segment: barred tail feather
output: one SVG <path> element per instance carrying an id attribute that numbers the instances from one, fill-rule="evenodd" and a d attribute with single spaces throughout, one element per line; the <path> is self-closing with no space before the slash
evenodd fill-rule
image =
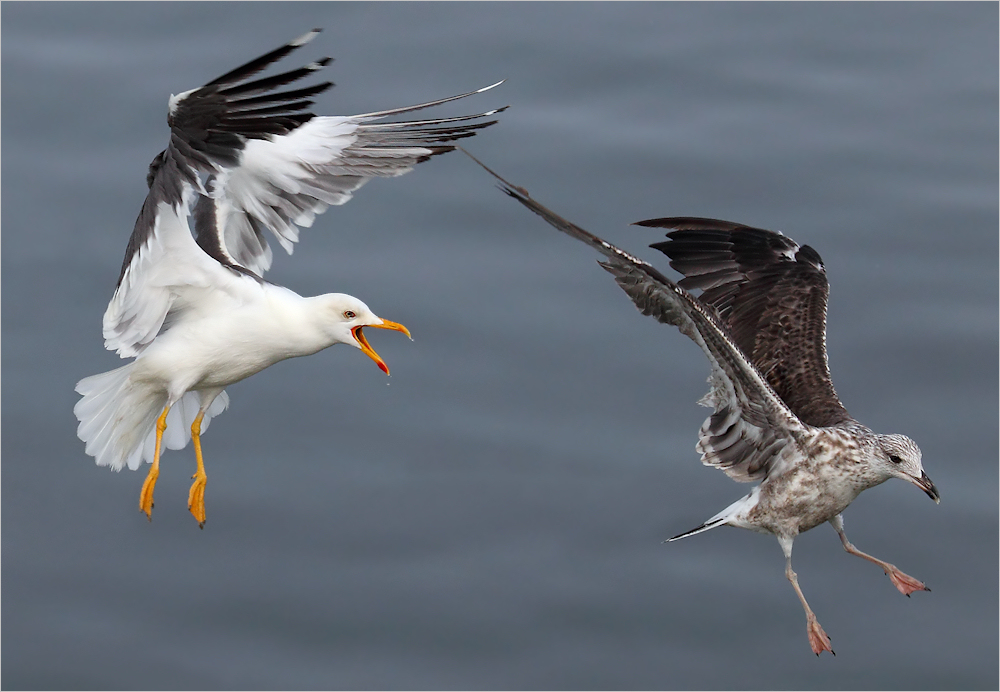
<path id="1" fill-rule="evenodd" d="M 143 460 L 152 463 L 155 447 L 155 423 L 167 403 L 167 392 L 130 380 L 133 362 L 114 370 L 85 378 L 76 384 L 76 391 L 83 395 L 74 408 L 74 413 L 79 420 L 78 435 L 85 443 L 85 452 L 94 457 L 97 464 L 119 471 L 126 465 L 133 470 L 138 469 Z M 200 395 L 193 391 L 187 393 L 172 406 L 166 420 L 167 426 L 163 438 L 163 445 L 170 449 L 182 449 L 190 439 L 190 428 L 200 408 Z M 204 415 L 200 430 L 206 431 L 212 417 L 221 413 L 228 405 L 228 395 L 223 391 L 214 401 Z"/>

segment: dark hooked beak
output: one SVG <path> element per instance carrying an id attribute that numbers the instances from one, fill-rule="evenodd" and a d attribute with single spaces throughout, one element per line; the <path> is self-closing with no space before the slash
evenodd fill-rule
<path id="1" fill-rule="evenodd" d="M 913 483 L 927 494 L 936 503 L 940 504 L 940 496 L 935 485 L 924 471 L 919 479 L 913 479 Z"/>

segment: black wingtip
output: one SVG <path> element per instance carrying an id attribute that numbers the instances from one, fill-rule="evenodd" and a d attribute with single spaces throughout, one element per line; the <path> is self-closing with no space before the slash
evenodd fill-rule
<path id="1" fill-rule="evenodd" d="M 317 35 L 324 30 L 321 28 L 313 28 L 313 29 L 298 37 L 290 41 L 288 45 L 296 48 L 306 44 L 313 40 Z"/>
<path id="2" fill-rule="evenodd" d="M 664 543 L 675 541 L 698 533 L 707 529 L 707 524 L 703 524 L 695 528 L 681 533 L 665 540 Z"/>
<path id="3" fill-rule="evenodd" d="M 498 187 L 510 196 L 516 199 L 531 199 L 530 195 L 525 188 L 513 185 L 507 181 L 461 146 L 455 144 L 455 148 L 461 151 L 479 165 L 497 180 L 500 184 Z"/>
<path id="4" fill-rule="evenodd" d="M 630 225 L 634 226 L 649 227 L 666 227 L 659 223 L 665 219 L 647 219 L 631 223 Z"/>
<path id="5" fill-rule="evenodd" d="M 645 227 L 662 228 L 678 230 L 703 230 L 732 231 L 747 228 L 752 228 L 739 223 L 704 217 L 661 217 L 634 222 L 630 225 Z"/>
<path id="6" fill-rule="evenodd" d="M 235 84 L 248 78 L 260 72 L 273 63 L 277 62 L 314 39 L 322 29 L 314 29 L 266 54 L 252 60 L 226 73 L 207 83 L 205 87 L 214 86 L 222 87 Z"/>

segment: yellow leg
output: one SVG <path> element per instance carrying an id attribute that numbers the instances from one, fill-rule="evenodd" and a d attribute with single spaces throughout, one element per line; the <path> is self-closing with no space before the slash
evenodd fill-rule
<path id="1" fill-rule="evenodd" d="M 154 459 L 147 476 L 142 487 L 140 495 L 140 510 L 146 514 L 149 521 L 151 521 L 151 513 L 154 505 L 153 500 L 153 495 L 155 484 L 159 474 L 159 463 L 161 448 L 162 435 L 166 428 L 166 418 L 170 408 L 168 404 L 156 422 L 156 435 L 155 442 Z"/>
<path id="2" fill-rule="evenodd" d="M 205 472 L 200 440 L 200 427 L 204 412 L 200 411 L 192 424 L 191 430 L 193 444 L 196 456 L 197 467 L 195 475 L 193 476 L 194 482 L 189 492 L 189 500 L 188 509 L 199 523 L 199 527 L 203 529 L 206 518 L 204 502 L 204 496 L 207 477 Z"/>

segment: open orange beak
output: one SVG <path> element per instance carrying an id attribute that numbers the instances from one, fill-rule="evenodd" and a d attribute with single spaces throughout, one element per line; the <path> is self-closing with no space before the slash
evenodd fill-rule
<path id="1" fill-rule="evenodd" d="M 361 350 L 376 363 L 385 374 L 389 375 L 389 368 L 377 353 L 371 347 L 363 334 L 362 330 L 364 326 L 369 326 L 375 328 L 388 329 L 404 333 L 407 337 L 412 338 L 408 329 L 403 325 L 387 320 L 383 320 L 381 324 L 356 326 L 351 329 L 352 334 L 360 346 Z"/>

